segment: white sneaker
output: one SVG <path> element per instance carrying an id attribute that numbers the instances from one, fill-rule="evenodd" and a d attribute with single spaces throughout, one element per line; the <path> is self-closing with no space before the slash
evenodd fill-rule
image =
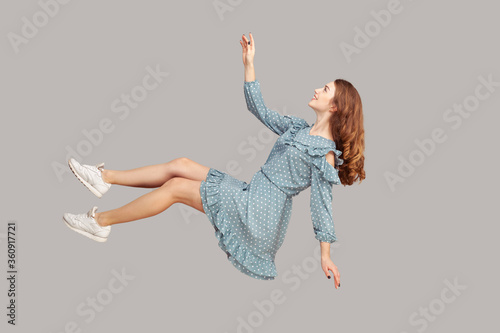
<path id="1" fill-rule="evenodd" d="M 104 167 L 104 163 L 101 163 L 95 166 L 87 165 L 82 165 L 72 157 L 68 161 L 69 166 L 71 170 L 80 181 L 93 193 L 98 197 L 101 198 L 103 194 L 107 192 L 110 188 L 111 184 L 104 181 L 101 172 Z"/>
<path id="2" fill-rule="evenodd" d="M 111 229 L 111 226 L 102 227 L 96 222 L 95 218 L 95 213 L 97 209 L 97 206 L 94 206 L 89 212 L 81 214 L 74 214 L 66 213 L 63 215 L 63 219 L 67 226 L 73 230 L 79 233 L 99 242 L 104 242 L 106 241 Z"/>

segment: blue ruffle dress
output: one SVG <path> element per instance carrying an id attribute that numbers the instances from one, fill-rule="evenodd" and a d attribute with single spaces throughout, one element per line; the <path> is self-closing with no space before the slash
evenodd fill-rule
<path id="1" fill-rule="evenodd" d="M 337 240 L 335 232 L 332 211 L 332 186 L 340 184 L 337 167 L 344 161 L 339 157 L 343 153 L 336 149 L 335 142 L 323 137 L 309 134 L 311 127 L 304 119 L 289 115 L 282 116 L 277 112 L 266 107 L 261 93 L 259 80 L 244 82 L 244 91 L 248 110 L 272 131 L 279 136 L 272 149 L 266 162 L 253 176 L 249 183 L 239 180 L 224 172 L 210 168 L 206 178 L 200 185 L 200 193 L 204 211 L 214 228 L 219 247 L 225 252 L 229 261 L 240 271 L 253 278 L 264 280 L 272 280 L 278 275 L 275 264 L 275 257 L 284 240 L 292 210 L 292 198 L 311 185 L 310 211 L 314 235 L 319 241 L 331 243 Z M 335 168 L 328 163 L 325 156 L 331 150 L 335 155 Z"/>

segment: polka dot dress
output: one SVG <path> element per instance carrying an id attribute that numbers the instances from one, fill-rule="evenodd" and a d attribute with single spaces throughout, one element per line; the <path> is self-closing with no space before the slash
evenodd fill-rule
<path id="1" fill-rule="evenodd" d="M 292 210 L 292 198 L 311 185 L 310 209 L 313 229 L 316 239 L 323 242 L 333 243 L 336 239 L 332 213 L 332 184 L 340 184 L 338 170 L 326 161 L 325 156 L 329 151 L 334 151 L 336 167 L 342 164 L 341 151 L 337 150 L 334 142 L 323 137 L 309 134 L 311 127 L 305 120 L 291 115 L 282 116 L 277 112 L 266 107 L 261 93 L 259 80 L 244 82 L 244 90 L 248 110 L 273 132 L 279 135 L 266 162 L 253 176 L 249 183 L 239 180 L 224 172 L 210 168 L 206 178 L 200 185 L 200 193 L 204 211 L 214 228 L 219 247 L 225 252 L 229 261 L 241 272 L 251 277 L 262 280 L 274 280 L 277 275 L 275 257 L 284 240 Z"/>

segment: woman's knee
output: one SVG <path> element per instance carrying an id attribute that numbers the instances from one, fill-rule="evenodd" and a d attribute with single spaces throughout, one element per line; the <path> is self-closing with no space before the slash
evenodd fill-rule
<path id="1" fill-rule="evenodd" d="M 188 184 L 187 185 L 188 180 L 186 179 L 187 178 L 174 176 L 165 182 L 161 187 L 168 189 L 171 193 L 173 197 L 178 198 L 180 197 L 185 190 Z"/>
<path id="2" fill-rule="evenodd" d="M 160 186 L 163 188 L 174 188 L 174 189 L 179 186 L 182 180 L 182 177 L 180 177 L 175 176 L 165 181 L 167 182 L 163 183 L 164 184 Z"/>
<path id="3" fill-rule="evenodd" d="M 196 180 L 200 181 L 205 179 L 208 173 L 209 167 L 203 165 L 196 162 L 189 158 L 185 157 L 181 157 L 175 159 L 170 162 L 172 167 L 172 175 L 177 177 L 181 177 L 192 180 Z"/>
<path id="4" fill-rule="evenodd" d="M 186 157 L 181 157 L 173 159 L 170 163 L 173 163 L 177 165 L 184 166 L 189 164 L 193 161 L 192 160 Z"/>
<path id="5" fill-rule="evenodd" d="M 183 170 L 188 167 L 189 163 L 189 159 L 185 157 L 179 157 L 181 158 L 176 158 L 168 162 L 161 164 L 163 165 L 165 174 L 168 174 L 170 179 L 169 180 L 173 178 L 174 177 L 182 177 L 183 175 Z"/>
<path id="6" fill-rule="evenodd" d="M 167 181 L 162 185 L 169 193 L 174 201 L 175 202 L 183 203 L 195 207 L 192 205 L 197 205 L 200 200 L 199 187 L 200 181 L 191 180 L 181 177 L 173 177 Z"/>
<path id="7" fill-rule="evenodd" d="M 186 157 L 179 157 L 181 158 L 176 158 L 172 160 L 168 163 L 173 170 L 174 170 L 174 175 L 177 176 L 181 176 L 182 174 L 182 170 L 187 169 L 192 161 L 192 160 Z"/>

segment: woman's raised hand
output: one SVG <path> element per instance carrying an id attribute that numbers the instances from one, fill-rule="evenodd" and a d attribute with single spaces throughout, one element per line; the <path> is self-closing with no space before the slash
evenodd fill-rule
<path id="1" fill-rule="evenodd" d="M 249 41 L 243 33 L 242 40 L 240 40 L 240 44 L 242 45 L 242 53 L 243 63 L 245 66 L 249 65 L 253 65 L 253 63 L 255 52 L 255 46 L 253 37 L 251 33 L 249 33 L 250 40 L 250 44 L 249 45 Z"/>

